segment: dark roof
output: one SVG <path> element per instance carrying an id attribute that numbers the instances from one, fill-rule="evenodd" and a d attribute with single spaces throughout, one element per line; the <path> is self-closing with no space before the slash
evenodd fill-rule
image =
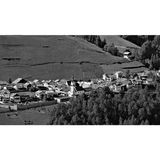
<path id="1" fill-rule="evenodd" d="M 71 80 L 68 80 L 67 83 L 69 87 L 71 84 Z"/>
<path id="2" fill-rule="evenodd" d="M 15 84 L 22 83 L 26 83 L 28 81 L 22 78 L 18 78 L 11 83 Z"/>
<path id="3" fill-rule="evenodd" d="M 80 86 L 76 86 L 76 90 L 79 91 L 84 91 L 84 89 Z"/>

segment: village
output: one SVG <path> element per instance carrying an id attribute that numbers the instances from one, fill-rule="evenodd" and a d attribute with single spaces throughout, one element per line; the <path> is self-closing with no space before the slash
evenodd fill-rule
<path id="1" fill-rule="evenodd" d="M 72 80 L 59 79 L 55 80 L 43 80 L 41 81 L 36 79 L 32 81 L 27 80 L 22 78 L 18 78 L 12 82 L 0 81 L 0 109 L 5 108 L 11 111 L 12 110 L 26 109 L 30 107 L 37 107 L 54 104 L 61 103 L 69 103 L 70 97 L 75 97 L 84 93 L 89 95 L 91 91 L 96 89 L 101 88 L 108 86 L 111 91 L 116 94 L 117 93 L 124 92 L 131 88 L 135 86 L 140 85 L 144 86 L 153 84 L 153 78 L 150 76 L 151 74 L 160 77 L 160 71 L 151 71 L 147 70 L 142 72 L 133 74 L 127 73 L 121 72 L 123 71 L 118 71 L 110 75 L 104 73 L 101 79 L 92 79 L 87 81 L 79 80 L 75 80 L 73 77 Z"/>

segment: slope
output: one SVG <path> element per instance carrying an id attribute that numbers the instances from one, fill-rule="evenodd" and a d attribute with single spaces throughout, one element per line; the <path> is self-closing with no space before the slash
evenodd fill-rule
<path id="1" fill-rule="evenodd" d="M 112 56 L 111 54 L 104 52 L 98 47 L 79 38 L 70 36 L 22 36 L 16 35 L 18 36 L 0 36 L 0 80 L 7 80 L 10 78 L 14 79 L 18 77 L 22 77 L 30 79 L 36 79 L 34 78 L 45 79 L 65 78 L 69 79 L 73 74 L 76 78 L 80 79 L 84 78 L 84 75 L 90 75 L 89 78 L 93 78 L 101 76 L 103 72 L 102 67 L 101 69 L 100 64 L 107 64 L 122 63 L 126 61 L 125 59 L 118 57 Z"/>
<path id="2" fill-rule="evenodd" d="M 103 40 L 105 39 L 106 41 L 106 43 L 111 44 L 109 43 L 114 43 L 117 48 L 122 52 L 127 48 L 136 49 L 140 49 L 140 47 L 133 43 L 124 39 L 117 35 L 102 35 L 100 36 L 102 41 Z"/>

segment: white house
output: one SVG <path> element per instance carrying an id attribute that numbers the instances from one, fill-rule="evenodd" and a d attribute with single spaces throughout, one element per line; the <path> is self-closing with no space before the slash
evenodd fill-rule
<path id="1" fill-rule="evenodd" d="M 102 77 L 103 80 L 107 81 L 111 81 L 111 77 L 108 76 L 108 74 L 103 74 Z"/>
<path id="2" fill-rule="evenodd" d="M 73 85 L 71 86 L 70 87 L 70 91 L 68 92 L 68 96 L 71 97 L 78 95 L 80 95 L 84 93 L 84 89 L 82 87 L 78 87 Z"/>
<path id="3" fill-rule="evenodd" d="M 82 86 L 84 88 L 90 88 L 92 86 L 93 82 L 84 82 L 79 86 Z"/>
<path id="4" fill-rule="evenodd" d="M 131 56 L 131 52 L 129 51 L 125 51 L 123 54 L 123 58 L 125 58 L 129 60 L 130 61 L 129 55 L 130 56 Z"/>
<path id="5" fill-rule="evenodd" d="M 114 74 L 117 80 L 118 79 L 123 77 L 123 72 L 121 71 L 116 71 L 118 72 L 114 72 L 116 73 Z"/>

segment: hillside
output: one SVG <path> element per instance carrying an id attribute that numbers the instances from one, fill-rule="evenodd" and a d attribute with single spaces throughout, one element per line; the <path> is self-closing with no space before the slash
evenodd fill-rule
<path id="1" fill-rule="evenodd" d="M 131 73 L 134 73 L 141 72 L 147 69 L 143 64 L 137 61 L 133 61 L 135 62 L 125 63 L 119 64 L 105 65 L 101 65 L 101 66 L 103 70 L 103 72 L 108 73 L 106 74 L 111 74 L 117 71 L 123 71 L 124 73 L 128 70 L 130 70 Z"/>
<path id="2" fill-rule="evenodd" d="M 129 41 L 124 39 L 119 36 L 115 35 L 102 35 L 100 36 L 101 40 L 104 40 L 105 38 L 106 42 L 106 43 L 111 44 L 109 43 L 114 43 L 117 48 L 121 51 L 123 52 L 126 48 L 132 48 L 137 49 L 141 48 L 137 45 Z"/>
<path id="3" fill-rule="evenodd" d="M 20 77 L 31 79 L 50 79 L 65 78 L 70 79 L 74 74 L 74 77 L 79 79 L 86 78 L 93 78 L 100 77 L 103 73 L 103 69 L 99 66 L 105 64 L 110 64 L 126 62 L 126 60 L 122 58 L 113 56 L 109 53 L 103 51 L 96 46 L 86 41 L 76 37 L 66 36 L 0 36 L 0 80 L 7 80 L 10 78 L 14 79 Z"/>

